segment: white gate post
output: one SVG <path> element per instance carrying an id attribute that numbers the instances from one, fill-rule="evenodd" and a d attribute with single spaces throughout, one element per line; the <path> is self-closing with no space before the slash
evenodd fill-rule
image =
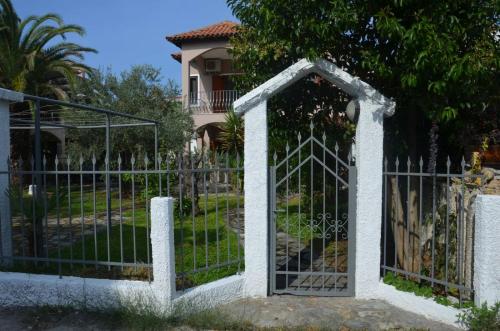
<path id="1" fill-rule="evenodd" d="M 161 304 L 165 309 L 169 309 L 176 292 L 175 256 L 174 235 L 174 213 L 173 198 L 169 197 L 156 197 L 151 199 L 151 236 L 153 275 L 154 279 L 153 284 L 155 288 L 155 293 Z"/>
<path id="2" fill-rule="evenodd" d="M 244 291 L 245 295 L 253 297 L 265 297 L 268 293 L 268 262 L 269 258 L 268 223 L 268 139 L 267 116 L 267 103 L 265 99 L 248 110 L 245 115 L 244 167 L 245 179 L 244 183 L 245 239 L 244 245 L 245 251 L 245 282 Z"/>
<path id="3" fill-rule="evenodd" d="M 8 164 L 8 160 L 10 156 L 10 127 L 9 104 L 11 102 L 18 102 L 23 101 L 23 94 L 0 88 L 0 246 L 0 263 L 9 263 L 9 260 L 4 258 L 12 256 L 11 219 L 10 218 L 10 203 L 9 199 L 6 195 L 6 191 L 9 185 Z"/>
<path id="4" fill-rule="evenodd" d="M 381 221 L 383 162 L 383 126 L 384 112 L 389 105 L 385 104 L 376 104 L 365 97 L 358 98 L 360 108 L 358 121 L 356 129 L 356 153 L 355 151 L 357 174 L 356 215 L 355 234 L 355 267 L 354 281 L 356 297 L 374 297 L 377 292 L 380 278 L 381 234 Z"/>
<path id="5" fill-rule="evenodd" d="M 478 195 L 476 202 L 475 230 L 474 235 L 474 289 L 475 295 L 474 299 L 476 306 L 485 302 L 490 306 L 500 301 L 500 257 L 499 253 L 500 247 L 500 196 L 496 195 Z"/>

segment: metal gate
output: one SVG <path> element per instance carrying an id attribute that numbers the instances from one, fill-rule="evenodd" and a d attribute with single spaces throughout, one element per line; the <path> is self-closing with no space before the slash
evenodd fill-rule
<path id="1" fill-rule="evenodd" d="M 294 150 L 287 144 L 283 153 L 282 160 L 278 160 L 278 154 L 273 155 L 273 164 L 270 168 L 270 232 L 271 236 L 270 259 L 270 293 L 281 294 L 332 296 L 354 296 L 354 244 L 356 169 L 351 163 L 351 156 L 346 154 L 342 160 L 343 152 L 336 143 L 331 150 L 327 145 L 327 140 L 325 135 L 318 139 L 313 135 L 313 125 L 310 134 L 304 141 L 298 133 L 298 145 Z"/>

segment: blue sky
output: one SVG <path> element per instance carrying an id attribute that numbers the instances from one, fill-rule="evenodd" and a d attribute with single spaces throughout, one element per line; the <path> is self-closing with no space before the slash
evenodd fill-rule
<path id="1" fill-rule="evenodd" d="M 151 64 L 161 69 L 164 80 L 171 79 L 180 83 L 180 64 L 171 58 L 169 54 L 179 50 L 176 46 L 166 41 L 164 36 L 190 30 L 224 20 L 236 21 L 226 4 L 225 0 L 145 0 L 141 1 L 121 0 L 86 0 L 82 1 L 70 0 L 12 0 L 20 18 L 23 18 L 31 14 L 40 15 L 50 12 L 59 13 L 66 22 L 83 26 L 86 30 L 86 35 L 82 38 L 72 36 L 68 39 L 99 50 L 99 54 L 90 54 L 86 56 L 85 62 L 91 66 L 104 68 L 111 67 L 114 72 L 125 70 L 136 64 Z"/>

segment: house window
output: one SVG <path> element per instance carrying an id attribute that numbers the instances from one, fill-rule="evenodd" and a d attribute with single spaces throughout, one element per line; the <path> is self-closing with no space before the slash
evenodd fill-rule
<path id="1" fill-rule="evenodd" d="M 191 105 L 195 105 L 198 104 L 198 79 L 199 79 L 198 76 L 190 76 L 189 83 L 189 102 Z"/>

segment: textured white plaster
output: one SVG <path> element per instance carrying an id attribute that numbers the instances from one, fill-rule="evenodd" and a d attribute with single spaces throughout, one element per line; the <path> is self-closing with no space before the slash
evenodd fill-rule
<path id="1" fill-rule="evenodd" d="M 77 277 L 61 277 L 50 275 L 37 275 L 21 273 L 10 273 L 0 272 L 0 306 L 9 307 L 41 306 L 45 305 L 58 306 L 70 306 L 78 308 L 105 309 L 135 306 L 139 310 L 149 308 L 154 312 L 165 313 L 170 312 L 172 307 L 179 304 L 181 308 L 198 310 L 212 308 L 242 298 L 242 291 L 244 280 L 242 275 L 232 276 L 193 288 L 183 293 L 165 305 L 164 289 L 154 282 L 150 283 L 141 281 L 113 280 L 81 278 Z"/>
<path id="2" fill-rule="evenodd" d="M 185 292 L 173 301 L 174 306 L 178 305 L 183 306 L 187 305 L 192 309 L 207 309 L 214 308 L 220 305 L 229 303 L 243 297 L 244 275 L 234 275 L 190 289 Z"/>
<path id="3" fill-rule="evenodd" d="M 156 197 L 151 200 L 151 236 L 153 269 L 154 285 L 158 292 L 159 297 L 165 307 L 169 306 L 175 294 L 176 288 L 175 281 L 176 277 L 175 270 L 175 258 L 174 233 L 173 198 L 169 197 Z"/>
<path id="4" fill-rule="evenodd" d="M 245 137 L 244 148 L 245 152 L 244 167 L 245 179 L 244 183 L 245 215 L 245 284 L 244 291 L 247 296 L 254 297 L 265 297 L 268 293 L 268 257 L 269 252 L 268 235 L 268 151 L 267 118 L 267 103 L 263 101 L 252 108 L 245 116 Z"/>
<path id="5" fill-rule="evenodd" d="M 474 248 L 474 278 L 475 304 L 478 305 L 486 301 L 488 305 L 492 305 L 496 302 L 500 301 L 500 196 L 492 195 L 478 195 L 476 202 L 475 229 Z"/>
<path id="6" fill-rule="evenodd" d="M 357 179 L 355 241 L 355 275 L 354 279 L 355 297 L 369 298 L 377 291 L 380 275 L 380 257 L 382 188 L 383 140 L 383 119 L 385 107 L 365 98 L 359 99 L 360 109 L 359 119 L 356 128 L 356 157 Z"/>
<path id="7" fill-rule="evenodd" d="M 5 94 L 7 90 L 0 89 L 0 256 L 12 256 L 11 226 L 10 221 L 10 205 L 9 200 L 5 193 L 8 187 L 9 180 L 8 171 L 8 159 L 10 155 L 10 139 L 9 102 L 1 97 Z M 10 261 L 4 259 L 3 263 L 7 265 Z"/>
<path id="8" fill-rule="evenodd" d="M 24 100 L 24 96 L 23 93 L 17 92 L 10 90 L 2 88 L 0 88 L 0 101 L 15 102 L 21 102 Z"/>
<path id="9" fill-rule="evenodd" d="M 400 291 L 389 285 L 380 282 L 377 293 L 373 298 L 383 300 L 401 309 L 424 316 L 430 319 L 458 327 L 462 327 L 458 322 L 457 316 L 461 311 L 461 310 L 436 303 L 433 299 L 417 296 L 412 293 Z"/>
<path id="10" fill-rule="evenodd" d="M 93 279 L 74 277 L 61 277 L 50 275 L 38 275 L 19 273 L 9 273 L 1 272 L 0 277 L 0 306 L 29 306 L 52 305 L 65 305 L 100 309 L 117 308 L 125 305 L 144 302 L 145 297 L 155 301 L 155 290 L 152 285 L 146 282 L 138 281 Z"/>
<path id="11" fill-rule="evenodd" d="M 339 88 L 353 97 L 370 99 L 373 103 L 377 103 L 383 106 L 385 114 L 389 116 L 393 115 L 395 108 L 395 103 L 385 97 L 368 84 L 344 71 L 331 62 L 324 59 L 319 59 L 312 61 L 307 59 L 302 59 L 243 96 L 234 102 L 235 113 L 243 113 L 249 111 L 252 107 L 278 93 L 302 78 L 311 73 L 316 73 L 326 79 Z"/>

